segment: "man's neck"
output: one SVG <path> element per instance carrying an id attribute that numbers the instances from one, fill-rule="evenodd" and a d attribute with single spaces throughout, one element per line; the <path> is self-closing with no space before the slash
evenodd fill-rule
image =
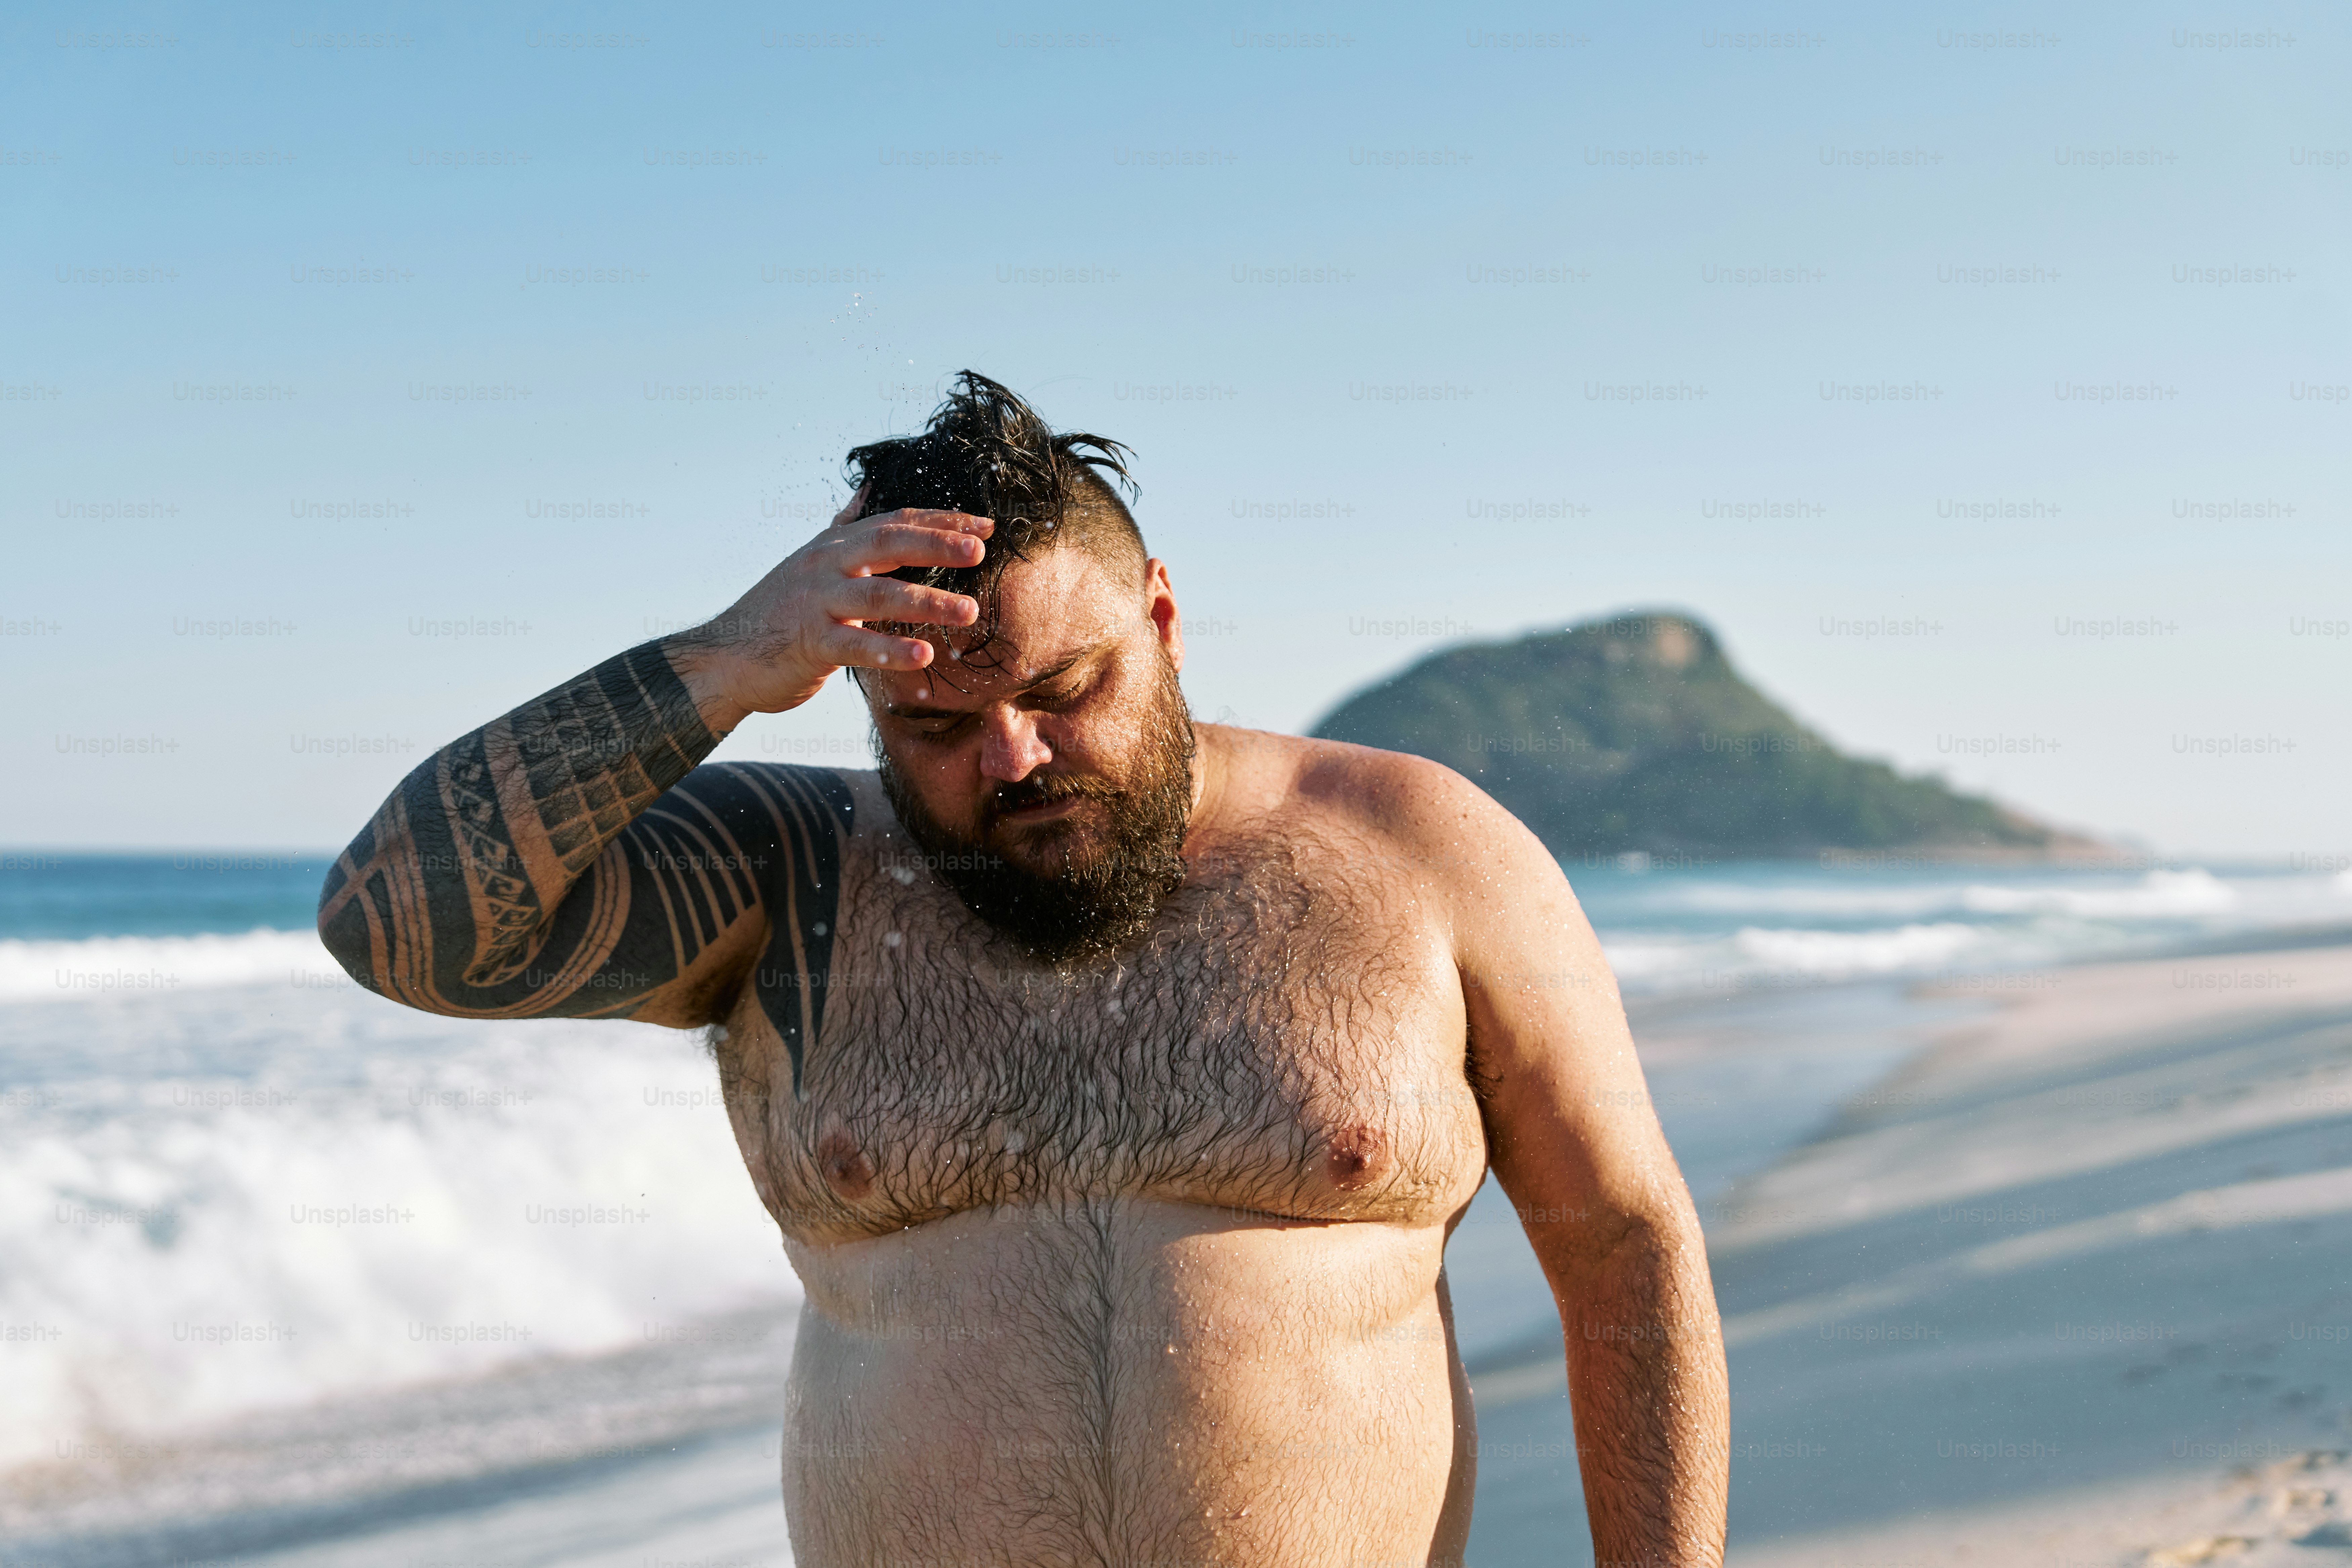
<path id="1" fill-rule="evenodd" d="M 1195 745 L 1192 763 L 1192 800 L 1187 829 L 1187 846 L 1196 837 L 1213 836 L 1220 829 L 1232 763 L 1226 728 L 1220 725 L 1194 724 Z"/>

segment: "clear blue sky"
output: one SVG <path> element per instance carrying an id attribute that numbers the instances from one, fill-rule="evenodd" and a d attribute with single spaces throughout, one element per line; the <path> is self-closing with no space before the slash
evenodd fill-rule
<path id="1" fill-rule="evenodd" d="M 1434 645 L 1656 605 L 1706 616 L 1748 675 L 1845 745 L 1990 789 L 2043 816 L 2183 852 L 2342 852 L 2352 669 L 2347 263 L 2352 242 L 2352 63 L 2341 9 L 2084 6 L 1381 9 L 842 7 L 184 7 L 96 11 L 17 7 L 0 26 L 0 453 L 5 453 L 0 843 L 316 847 L 342 842 L 404 770 L 445 741 L 632 642 L 718 610 L 831 511 L 847 446 L 919 424 L 942 377 L 970 364 L 1030 393 L 1050 420 L 1122 438 L 1139 452 L 1142 520 L 1195 627 L 1186 684 L 1202 716 L 1292 730 Z M 730 740 L 735 753 L 863 763 L 862 715 L 839 693 Z"/>

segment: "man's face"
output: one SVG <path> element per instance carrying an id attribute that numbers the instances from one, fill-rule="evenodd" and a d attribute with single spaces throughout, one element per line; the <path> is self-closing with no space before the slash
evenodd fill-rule
<path id="1" fill-rule="evenodd" d="M 882 780 L 905 826 L 969 906 L 1043 961 L 1057 963 L 1108 953 L 1138 934 L 1183 875 L 1180 852 L 1193 795 L 1192 725 L 1176 680 L 1181 658 L 1181 629 L 1163 565 L 1151 561 L 1139 580 L 1080 547 L 1062 547 L 1011 565 L 1000 581 L 996 637 L 983 649 L 964 633 L 933 637 L 934 662 L 923 671 L 866 671 L 864 684 L 880 742 Z"/>

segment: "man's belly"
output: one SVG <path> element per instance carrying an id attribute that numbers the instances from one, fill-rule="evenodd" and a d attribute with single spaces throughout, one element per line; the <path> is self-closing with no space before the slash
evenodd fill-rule
<path id="1" fill-rule="evenodd" d="M 1475 1430 L 1441 1290 L 1444 1226 L 1297 1223 L 1157 1201 L 1097 1198 L 977 1211 L 870 1241 L 791 1249 L 808 1293 L 795 1352 L 784 1446 L 784 1489 L 796 1560 L 806 1568 L 950 1564 L 1318 1565 L 1458 1562 L 1466 1532 Z"/>

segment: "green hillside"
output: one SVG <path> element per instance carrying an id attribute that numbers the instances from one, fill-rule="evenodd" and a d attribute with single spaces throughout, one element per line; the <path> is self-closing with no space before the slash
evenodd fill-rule
<path id="1" fill-rule="evenodd" d="M 1477 782 L 1560 855 L 1629 853 L 1717 857 L 1810 855 L 1830 848 L 2018 855 L 2091 847 L 1983 798 L 1958 794 L 1934 779 L 1903 776 L 1883 763 L 1843 755 L 1734 670 L 1710 629 L 1687 615 L 1647 612 L 1505 642 L 1444 650 L 1341 703 L 1313 732 L 1318 736 L 1418 754 L 1445 763 Z"/>

